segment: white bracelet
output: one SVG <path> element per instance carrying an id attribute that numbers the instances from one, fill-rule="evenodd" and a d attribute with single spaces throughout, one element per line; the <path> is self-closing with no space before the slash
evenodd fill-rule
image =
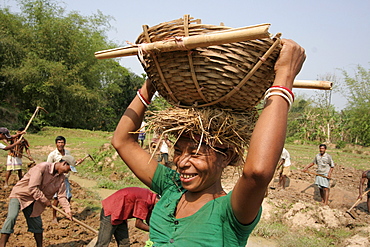
<path id="1" fill-rule="evenodd" d="M 272 87 L 268 89 L 265 93 L 265 95 L 266 95 L 272 91 L 279 90 L 283 92 L 286 96 L 288 96 L 291 103 L 295 101 L 294 100 L 290 92 L 287 90 L 283 88 L 277 87 Z"/>
<path id="2" fill-rule="evenodd" d="M 283 97 L 288 103 L 289 105 L 289 110 L 290 110 L 292 103 L 289 97 L 288 96 L 281 92 L 269 92 L 265 95 L 264 100 L 264 106 L 265 106 L 267 99 L 271 96 L 275 95 Z"/>
<path id="3" fill-rule="evenodd" d="M 145 107 L 148 108 L 148 105 L 142 97 L 139 91 L 137 91 L 137 95 Z"/>

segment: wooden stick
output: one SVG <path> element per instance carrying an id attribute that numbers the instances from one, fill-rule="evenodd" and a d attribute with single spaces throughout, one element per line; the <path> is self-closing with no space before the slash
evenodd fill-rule
<path id="1" fill-rule="evenodd" d="M 32 160 L 30 156 L 29 156 L 14 149 L 10 150 L 13 152 L 15 152 L 22 155 L 23 156 L 27 158 L 31 161 L 35 161 L 33 160 Z"/>
<path id="2" fill-rule="evenodd" d="M 303 172 L 311 174 L 318 176 L 320 176 L 328 179 L 332 181 L 331 182 L 330 186 L 331 188 L 335 187 L 336 183 L 336 180 L 334 178 L 330 178 L 324 175 L 315 173 L 313 172 L 308 171 L 304 171 L 300 170 Z"/>
<path id="3" fill-rule="evenodd" d="M 329 179 L 333 179 L 331 178 L 330 178 L 324 175 L 315 173 L 314 172 L 306 171 L 301 171 L 303 172 L 311 174 L 318 176 L 319 176 Z"/>
<path id="4" fill-rule="evenodd" d="M 95 233 L 96 234 L 98 234 L 98 231 L 95 229 L 84 223 L 73 217 L 72 216 L 72 220 L 86 228 L 91 231 Z M 67 217 L 69 217 L 69 215 L 62 210 L 57 207 L 53 205 L 51 205 L 51 207 L 62 214 Z"/>
<path id="5" fill-rule="evenodd" d="M 175 38 L 156 42 L 140 44 L 146 52 L 156 51 L 160 52 L 164 52 L 180 50 L 190 50 L 199 47 L 206 47 L 214 45 L 219 45 L 229 43 L 239 42 L 257 39 L 267 38 L 271 37 L 268 31 L 270 24 L 262 24 L 260 25 L 253 26 L 213 32 L 205 34 L 186 37 L 182 37 L 181 40 Z M 130 46 L 126 47 L 122 47 L 106 50 L 95 52 L 95 57 L 99 59 L 103 59 L 137 55 L 140 49 L 136 46 Z"/>
<path id="6" fill-rule="evenodd" d="M 354 204 L 353 204 L 351 208 L 346 211 L 348 213 L 355 207 L 356 207 L 361 200 L 360 197 L 359 200 L 358 198 Z M 370 190 L 365 191 L 361 196 L 362 196 L 362 197 L 366 195 L 366 194 L 370 192 Z"/>
<path id="7" fill-rule="evenodd" d="M 30 119 L 27 125 L 26 126 L 24 131 L 26 132 L 28 129 L 32 121 L 36 115 L 39 110 L 41 109 L 47 113 L 48 113 L 43 107 L 37 106 L 37 107 L 34 113 Z M 22 140 L 24 135 L 23 135 L 18 139 L 21 140 Z"/>
<path id="8" fill-rule="evenodd" d="M 305 80 L 295 80 L 293 84 L 293 88 L 301 88 L 312 89 L 331 90 L 332 88 L 333 82 L 327 81 L 323 81 Z"/>

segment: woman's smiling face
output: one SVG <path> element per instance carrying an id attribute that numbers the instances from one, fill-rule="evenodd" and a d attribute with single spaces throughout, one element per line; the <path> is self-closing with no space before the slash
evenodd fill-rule
<path id="1" fill-rule="evenodd" d="M 224 167 L 226 167 L 228 163 L 227 158 L 226 160 L 227 155 L 221 154 L 204 144 L 200 146 L 192 140 L 185 137 L 181 137 L 174 146 L 174 162 L 177 167 L 183 187 L 187 190 L 193 192 L 208 191 L 212 193 L 213 189 L 218 190 L 221 185 L 221 175 Z"/>

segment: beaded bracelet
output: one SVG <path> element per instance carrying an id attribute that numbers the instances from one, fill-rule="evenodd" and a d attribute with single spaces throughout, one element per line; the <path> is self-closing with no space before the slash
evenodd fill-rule
<path id="1" fill-rule="evenodd" d="M 148 108 L 148 107 L 150 103 L 146 98 L 145 100 L 145 97 L 141 94 L 141 90 L 140 89 L 137 91 L 137 95 L 141 101 L 144 105 L 144 106 Z"/>
<path id="2" fill-rule="evenodd" d="M 281 92 L 267 92 L 269 93 L 265 94 L 264 101 L 264 105 L 265 105 L 267 100 L 270 96 L 274 96 L 275 95 L 283 97 L 288 103 L 289 105 L 289 110 L 290 110 L 292 103 L 291 99 L 285 94 Z"/>

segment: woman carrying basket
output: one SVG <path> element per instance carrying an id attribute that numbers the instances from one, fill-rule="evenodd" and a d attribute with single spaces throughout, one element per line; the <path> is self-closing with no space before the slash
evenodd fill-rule
<path id="1" fill-rule="evenodd" d="M 215 143 L 212 147 L 202 142 L 202 138 L 188 132 L 180 136 L 174 146 L 174 162 L 178 168 L 176 172 L 156 162 L 149 153 L 143 150 L 137 142 L 135 135 L 129 133 L 139 129 L 146 109 L 145 107 L 154 94 L 154 88 L 149 80 L 147 80 L 122 117 L 113 136 L 112 143 L 123 160 L 143 183 L 162 196 L 160 201 L 154 208 L 151 219 L 150 238 L 154 246 L 245 246 L 249 235 L 258 222 L 261 214 L 261 205 L 264 198 L 266 188 L 271 180 L 284 145 L 287 123 L 289 104 L 293 97 L 291 90 L 294 79 L 299 72 L 305 59 L 304 49 L 293 41 L 283 39 L 281 52 L 275 66 L 275 80 L 265 99 L 265 107 L 258 119 L 251 138 L 247 156 L 241 176 L 230 193 L 226 194 L 221 184 L 221 175 L 224 168 L 235 160 L 237 155 L 231 147 L 222 143 Z"/>

